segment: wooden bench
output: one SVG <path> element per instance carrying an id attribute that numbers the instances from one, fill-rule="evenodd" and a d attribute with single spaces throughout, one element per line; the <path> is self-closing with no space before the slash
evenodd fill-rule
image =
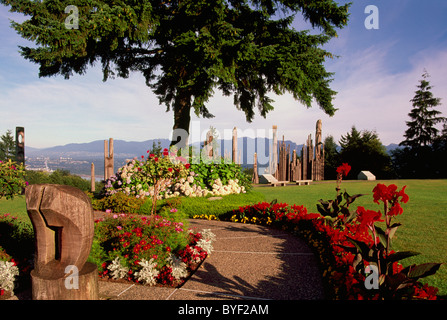
<path id="1" fill-rule="evenodd" d="M 297 180 L 295 181 L 296 185 L 308 185 L 313 181 L 311 180 Z"/>
<path id="2" fill-rule="evenodd" d="M 290 181 L 277 181 L 269 183 L 272 185 L 270 186 L 276 187 L 277 185 L 286 186 L 286 184 Z"/>

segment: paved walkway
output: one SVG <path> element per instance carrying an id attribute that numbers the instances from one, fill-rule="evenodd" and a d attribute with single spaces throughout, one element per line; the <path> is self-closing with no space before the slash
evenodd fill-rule
<path id="1" fill-rule="evenodd" d="M 302 240 L 285 232 L 255 225 L 216 221 L 198 220 L 190 220 L 190 227 L 198 231 L 202 229 L 210 229 L 216 236 L 216 240 L 213 244 L 214 250 L 190 279 L 180 288 L 150 287 L 128 283 L 122 283 L 99 281 L 99 292 L 101 299 L 132 300 L 213 300 L 223 299 L 228 300 L 256 299 L 263 300 L 267 299 L 280 300 L 310 300 L 324 298 L 321 277 L 315 257 L 311 251 Z"/>

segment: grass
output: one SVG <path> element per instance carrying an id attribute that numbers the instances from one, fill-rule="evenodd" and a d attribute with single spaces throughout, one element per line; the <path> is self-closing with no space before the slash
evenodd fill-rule
<path id="1" fill-rule="evenodd" d="M 398 230 L 392 248 L 397 251 L 411 250 L 421 252 L 419 256 L 401 260 L 404 266 L 429 262 L 438 262 L 447 263 L 447 180 L 390 180 L 388 181 L 342 181 L 342 190 L 346 189 L 350 195 L 361 193 L 366 195 L 357 199 L 353 205 L 375 210 L 383 210 L 383 208 L 374 203 L 372 197 L 372 190 L 377 183 L 383 183 L 388 185 L 392 183 L 398 185 L 399 189 L 407 184 L 406 192 L 411 199 L 407 204 L 403 204 L 404 213 L 395 219 L 403 224 Z M 275 199 L 282 203 L 305 205 L 309 212 L 317 212 L 316 204 L 319 199 L 333 199 L 335 195 L 335 181 L 326 181 L 305 186 L 299 186 L 293 185 L 285 187 L 256 187 L 247 194 L 226 196 L 219 200 L 210 201 L 205 198 L 183 198 L 178 209 L 184 212 L 190 217 L 196 214 L 213 214 L 218 216 L 244 205 L 257 203 L 265 200 L 269 202 Z M 24 221 L 29 221 L 26 211 L 25 200 L 23 196 L 19 196 L 12 200 L 0 200 L 0 213 L 9 213 Z M 439 295 L 447 296 L 447 265 L 443 265 L 436 274 L 421 280 L 440 289 Z"/>
<path id="2" fill-rule="evenodd" d="M 387 181 L 343 181 L 341 187 L 351 195 L 361 193 L 366 195 L 357 199 L 353 205 L 360 206 L 373 210 L 379 210 L 383 211 L 383 207 L 374 203 L 372 197 L 372 190 L 378 182 L 388 185 L 394 183 L 400 188 L 407 184 L 406 192 L 411 200 L 406 204 L 401 204 L 405 212 L 394 220 L 402 223 L 396 234 L 397 238 L 393 242 L 392 249 L 399 251 L 409 250 L 420 252 L 420 255 L 402 260 L 404 266 L 429 262 L 438 262 L 445 263 L 436 274 L 421 280 L 431 285 L 438 287 L 442 296 L 447 296 L 447 180 L 391 180 Z M 319 199 L 335 199 L 335 182 L 316 183 L 309 186 L 265 187 L 254 188 L 255 190 L 265 195 L 266 201 L 271 201 L 276 198 L 278 202 L 293 204 L 305 205 L 309 212 L 317 212 L 316 204 Z"/>

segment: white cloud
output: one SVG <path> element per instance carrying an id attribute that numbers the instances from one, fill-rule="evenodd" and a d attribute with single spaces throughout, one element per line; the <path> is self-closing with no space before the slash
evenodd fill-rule
<path id="1" fill-rule="evenodd" d="M 340 109 L 335 116 L 327 121 L 326 130 L 337 139 L 343 134 L 349 131 L 352 125 L 356 125 L 357 129 L 376 130 L 384 144 L 395 143 L 402 141 L 406 126 L 405 121 L 409 120 L 408 115 L 412 107 L 411 101 L 425 67 L 431 74 L 430 82 L 434 86 L 433 93 L 438 97 L 447 98 L 447 93 L 441 89 L 447 87 L 447 80 L 444 75 L 447 71 L 447 51 L 431 51 L 421 52 L 412 61 L 412 68 L 405 72 L 395 74 L 388 72 L 385 67 L 387 54 L 389 46 L 383 46 L 375 49 L 369 49 L 350 56 L 345 57 L 337 63 L 337 79 L 334 83 L 334 89 L 339 91 L 334 104 Z M 445 107 L 438 109 L 447 115 Z"/>

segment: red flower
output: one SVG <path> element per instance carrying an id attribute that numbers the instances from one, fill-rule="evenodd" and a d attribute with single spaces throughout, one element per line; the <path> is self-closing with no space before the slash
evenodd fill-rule
<path id="1" fill-rule="evenodd" d="M 400 202 L 407 203 L 409 199 L 408 195 L 406 193 L 405 195 L 405 190 L 406 186 L 404 186 L 399 192 L 395 192 L 397 191 L 397 186 L 394 184 L 387 186 L 383 184 L 377 184 L 375 188 L 373 189 L 374 195 L 373 193 L 374 202 L 378 203 L 379 205 L 379 201 L 388 202 L 392 203 L 393 207 L 398 202 L 401 197 Z"/>
<path id="2" fill-rule="evenodd" d="M 377 212 L 372 210 L 367 210 L 366 211 L 364 207 L 359 206 L 357 209 L 357 217 L 359 222 L 361 223 L 360 227 L 362 228 L 366 227 L 371 228 L 375 221 L 385 221 L 379 218 L 381 218 L 381 211 Z"/>
<path id="3" fill-rule="evenodd" d="M 190 164 L 188 162 L 186 165 L 185 163 L 185 168 L 188 169 L 190 168 Z"/>
<path id="4" fill-rule="evenodd" d="M 167 150 L 166 147 L 163 151 L 163 155 L 166 156 L 170 155 L 169 154 L 168 148 Z"/>
<path id="5" fill-rule="evenodd" d="M 351 166 L 350 165 L 346 163 L 341 163 L 343 164 L 336 169 L 337 173 L 342 175 L 343 176 L 347 176 L 350 170 L 351 170 Z"/>
<path id="6" fill-rule="evenodd" d="M 400 204 L 396 202 L 389 211 L 388 214 L 388 215 L 393 216 L 401 215 L 403 213 L 403 209 L 400 205 Z"/>
<path id="7" fill-rule="evenodd" d="M 158 162 L 158 157 L 154 157 L 154 161 L 157 162 Z"/>
<path id="8" fill-rule="evenodd" d="M 173 170 L 172 168 L 168 168 L 168 170 L 171 174 Z"/>
<path id="9" fill-rule="evenodd" d="M 406 186 L 404 186 L 401 190 L 400 192 L 399 190 L 397 197 L 401 197 L 403 199 L 399 200 L 404 203 L 407 203 L 409 201 L 409 197 L 406 193 L 405 195 L 405 190 Z"/>
<path id="10" fill-rule="evenodd" d="M 384 202 L 387 201 L 391 201 L 397 188 L 398 187 L 394 184 L 389 185 L 388 187 L 384 184 L 379 184 L 375 185 L 377 186 L 373 189 L 374 195 L 373 193 L 374 202 L 379 203 L 380 200 Z"/>
<path id="11" fill-rule="evenodd" d="M 148 156 L 151 158 L 155 157 L 156 156 L 152 153 Z"/>

